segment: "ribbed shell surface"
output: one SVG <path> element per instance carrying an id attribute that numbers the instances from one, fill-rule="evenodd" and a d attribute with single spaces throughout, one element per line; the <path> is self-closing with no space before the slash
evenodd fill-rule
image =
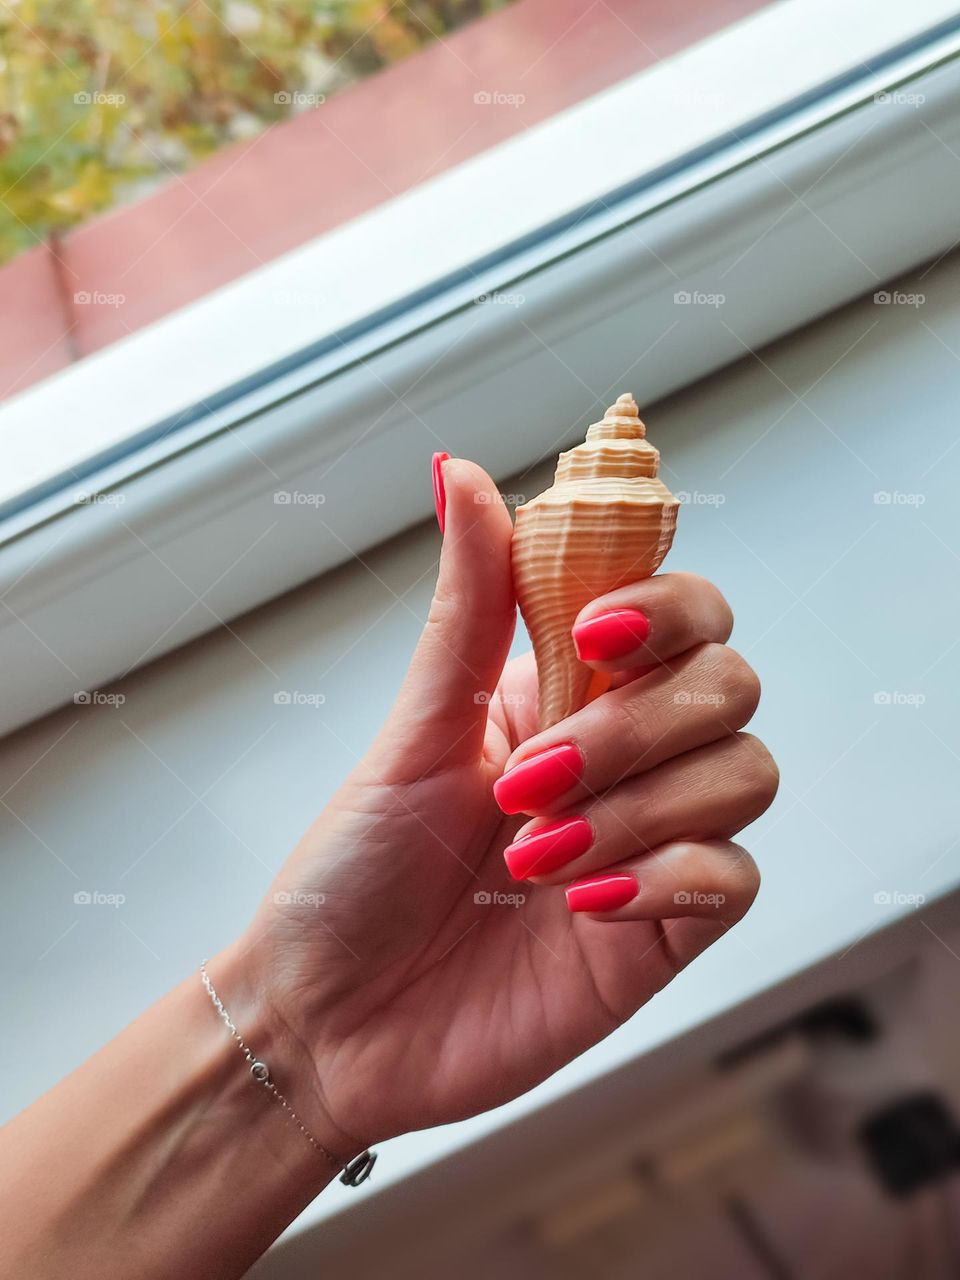
<path id="1" fill-rule="evenodd" d="M 570 715 L 603 688 L 604 681 L 578 660 L 570 631 L 580 609 L 597 597 L 654 573 L 669 550 L 675 530 L 678 501 L 658 478 L 659 453 L 644 439 L 645 429 L 632 396 L 621 396 L 600 422 L 589 429 L 585 443 L 560 456 L 554 486 L 518 509 L 512 551 L 514 581 L 519 605 L 533 643 L 539 674 L 539 720 L 543 729 Z"/>

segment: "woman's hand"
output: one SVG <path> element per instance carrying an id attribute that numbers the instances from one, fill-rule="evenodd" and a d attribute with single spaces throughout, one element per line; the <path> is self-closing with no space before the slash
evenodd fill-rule
<path id="1" fill-rule="evenodd" d="M 761 743 L 739 732 L 757 708 L 759 681 L 744 660 L 725 645 L 733 619 L 717 589 L 690 574 L 666 574 L 619 591 L 585 608 L 575 632 L 583 656 L 614 677 L 612 690 L 547 732 L 536 733 L 536 671 L 530 655 L 504 666 L 516 619 L 510 568 L 511 521 L 490 479 L 471 462 L 445 462 L 446 528 L 438 587 L 426 627 L 394 710 L 377 741 L 288 860 L 245 936 L 223 955 L 227 1008 L 234 1002 L 228 983 L 243 985 L 266 1007 L 288 1060 L 282 1064 L 289 1099 L 325 1146 L 344 1157 L 388 1135 L 463 1118 L 521 1094 L 613 1030 L 743 915 L 757 892 L 759 876 L 751 857 L 730 839 L 768 807 L 777 789 L 777 768 Z"/>
<path id="2" fill-rule="evenodd" d="M 436 597 L 398 702 L 377 741 L 291 856 L 247 931 L 206 966 L 222 1005 L 298 1116 L 313 1145 L 259 1084 L 195 972 L 0 1133 L 2 1275 L 91 1280 L 135 1274 L 143 1280 L 236 1280 L 347 1161 L 371 1141 L 464 1117 L 522 1093 L 614 1029 L 743 914 L 757 892 L 757 868 L 729 838 L 766 808 L 776 790 L 776 769 L 760 743 L 739 733 L 757 705 L 758 681 L 742 659 L 725 647 L 731 613 L 713 586 L 685 574 L 667 574 L 590 603 L 573 630 L 582 658 L 612 676 L 610 691 L 548 732 L 536 733 L 536 672 L 529 656 L 503 668 L 516 621 L 510 567 L 511 521 L 489 479 L 471 463 L 445 463 L 447 527 Z"/>

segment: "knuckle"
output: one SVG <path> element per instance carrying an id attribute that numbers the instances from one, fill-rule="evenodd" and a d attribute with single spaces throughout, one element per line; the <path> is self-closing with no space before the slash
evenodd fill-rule
<path id="1" fill-rule="evenodd" d="M 760 740 L 751 734 L 742 733 L 737 735 L 737 742 L 745 757 L 743 777 L 749 800 L 756 806 L 758 815 L 766 810 L 773 801 L 779 789 L 780 776 L 778 767 L 770 752 Z"/>
<path id="2" fill-rule="evenodd" d="M 732 841 L 714 843 L 712 857 L 718 860 L 719 868 L 715 878 L 718 887 L 725 897 L 724 915 L 727 923 L 735 923 L 744 916 L 758 895 L 761 882 L 761 875 L 755 860 L 744 847 Z"/>
<path id="3" fill-rule="evenodd" d="M 753 715 L 759 703 L 761 688 L 759 677 L 746 660 L 729 646 L 717 644 L 709 647 L 716 652 L 711 655 L 715 666 L 715 678 L 729 713 L 738 717 L 740 724 L 746 723 Z"/>
<path id="4" fill-rule="evenodd" d="M 664 576 L 663 583 L 669 606 L 673 614 L 679 632 L 684 641 L 692 643 L 708 634 L 714 640 L 724 641 L 729 637 L 733 624 L 733 616 L 731 608 L 723 595 L 715 585 L 703 576 L 686 572 L 681 572 Z"/>
<path id="5" fill-rule="evenodd" d="M 666 607 L 665 611 L 671 622 L 675 632 L 674 641 L 678 647 L 685 647 L 694 641 L 697 636 L 696 613 L 691 593 L 686 587 L 682 579 L 688 575 L 678 575 L 680 581 L 669 580 L 665 585 Z"/>
<path id="6" fill-rule="evenodd" d="M 726 599 L 715 584 L 707 578 L 698 574 L 684 571 L 672 575 L 677 581 L 677 585 L 683 588 L 683 594 L 689 598 L 697 596 L 721 603 L 725 608 L 729 608 Z"/>
<path id="7" fill-rule="evenodd" d="M 746 913 L 757 897 L 761 883 L 761 873 L 755 861 L 746 849 L 738 845 L 732 845 L 733 849 L 736 855 L 736 874 L 738 881 L 738 891 L 737 895 L 739 911 L 738 918 Z"/>
<path id="8" fill-rule="evenodd" d="M 440 580 L 437 584 L 434 594 L 430 604 L 425 624 L 428 631 L 432 631 L 447 626 L 451 619 L 455 618 L 460 603 L 453 592 Z"/>
<path id="9" fill-rule="evenodd" d="M 733 629 L 734 623 L 734 614 L 731 606 L 724 595 L 714 584 L 707 582 L 706 587 L 711 598 L 719 621 L 720 638 L 724 641 L 728 640 Z"/>
<path id="10" fill-rule="evenodd" d="M 714 840 L 702 845 L 699 881 L 705 886 L 710 886 L 710 891 L 721 898 L 719 904 L 721 917 L 728 924 L 736 923 L 745 915 L 756 898 L 761 884 L 761 875 L 755 860 L 744 847 L 730 840 Z"/>

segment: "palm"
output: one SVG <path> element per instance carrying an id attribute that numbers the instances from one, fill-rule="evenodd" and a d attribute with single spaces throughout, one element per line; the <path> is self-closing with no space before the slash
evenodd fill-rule
<path id="1" fill-rule="evenodd" d="M 503 817 L 492 799 L 491 786 L 514 747 L 536 730 L 536 671 L 530 655 L 507 664 L 488 721 L 482 759 L 464 767 L 407 782 L 400 771 L 360 769 L 305 840 L 279 882 L 295 901 L 281 903 L 271 931 L 283 941 L 283 967 L 295 970 L 304 1008 L 315 1007 L 312 1037 L 332 1113 L 350 1117 L 376 1136 L 456 1119 L 508 1100 L 535 1084 L 611 1031 L 672 977 L 677 967 L 658 924 L 613 927 L 570 916 L 560 892 L 511 881 L 501 855 L 524 819 Z M 633 964 L 623 965 L 622 929 L 630 929 Z M 525 895 L 522 905 L 511 905 L 509 895 Z M 387 1094 L 375 1085 L 390 1080 Z"/>

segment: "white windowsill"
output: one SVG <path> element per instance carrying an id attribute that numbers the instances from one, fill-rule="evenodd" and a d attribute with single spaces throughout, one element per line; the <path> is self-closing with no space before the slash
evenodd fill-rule
<path id="1" fill-rule="evenodd" d="M 473 285 L 455 305 L 443 298 L 382 327 L 346 366 L 339 350 L 231 405 L 176 438 L 177 453 L 140 460 L 136 473 L 120 463 L 93 486 L 103 500 L 47 512 L 30 510 L 0 549 L 0 666 L 16 674 L 0 712 L 0 732 L 7 731 L 137 666 L 407 529 L 431 511 L 428 466 L 433 449 L 474 457 L 496 477 L 510 476 L 564 447 L 620 390 L 632 389 L 645 409 L 656 400 L 948 249 L 956 239 L 955 210 L 960 202 L 960 66 L 953 37 L 860 83 L 851 106 L 845 93 L 760 137 L 739 164 L 727 154 L 624 202 L 587 241 L 538 263 L 533 252 L 498 269 L 523 285 L 522 306 L 472 305 Z M 922 104 L 878 104 L 873 86 L 922 86 Z M 690 291 L 725 296 L 723 308 L 677 305 L 677 294 Z M 282 490 L 322 500 L 322 505 L 276 502 Z M 69 376 L 90 377 L 84 364 Z M 490 271 L 484 289 L 499 285 Z"/>

